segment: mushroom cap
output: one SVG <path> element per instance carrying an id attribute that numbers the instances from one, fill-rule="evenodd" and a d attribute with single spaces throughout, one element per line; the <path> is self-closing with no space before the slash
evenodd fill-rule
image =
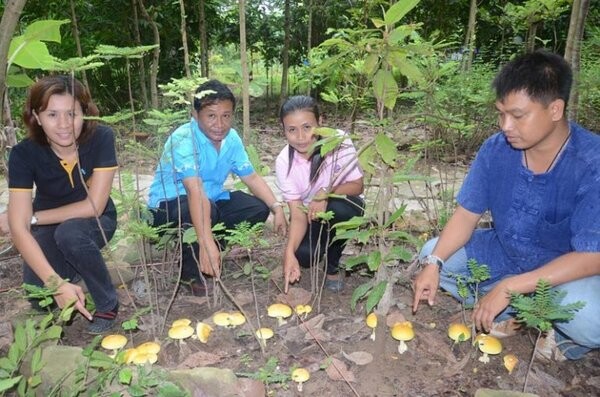
<path id="1" fill-rule="evenodd" d="M 409 321 L 404 321 L 394 325 L 391 331 L 391 334 L 394 339 L 401 341 L 408 341 L 413 339 L 415 335 L 412 327 L 412 323 Z"/>
<path id="2" fill-rule="evenodd" d="M 176 327 L 180 325 L 190 325 L 192 321 L 190 319 L 186 318 L 183 318 L 176 320 L 172 323 L 171 327 Z"/>
<path id="3" fill-rule="evenodd" d="M 196 334 L 199 341 L 203 343 L 207 343 L 209 337 L 213 329 L 210 325 L 207 324 L 202 322 L 198 322 L 196 326 Z"/>
<path id="4" fill-rule="evenodd" d="M 503 362 L 506 369 L 508 370 L 509 374 L 512 373 L 513 370 L 518 363 L 518 358 L 513 354 L 508 354 L 503 357 Z"/>
<path id="5" fill-rule="evenodd" d="M 134 356 L 132 360 L 133 363 L 139 365 L 148 363 L 153 364 L 157 362 L 158 358 L 157 354 L 153 353 L 145 352 L 140 352 Z"/>
<path id="6" fill-rule="evenodd" d="M 230 326 L 231 322 L 230 321 L 230 317 L 229 313 L 225 312 L 218 312 L 213 315 L 213 322 L 218 326 L 226 327 Z"/>
<path id="7" fill-rule="evenodd" d="M 256 335 L 258 339 L 265 340 L 270 339 L 274 334 L 272 329 L 268 328 L 261 328 L 256 331 Z"/>
<path id="8" fill-rule="evenodd" d="M 295 369 L 294 369 L 291 375 L 292 380 L 299 383 L 304 382 L 305 382 L 310 378 L 310 374 L 308 370 L 304 368 L 297 368 Z"/>
<path id="9" fill-rule="evenodd" d="M 471 332 L 470 328 L 466 325 L 462 323 L 451 323 L 448 328 L 448 336 L 454 341 L 459 342 L 467 340 L 471 337 Z"/>
<path id="10" fill-rule="evenodd" d="M 145 342 L 136 347 L 136 350 L 141 353 L 148 353 L 157 354 L 159 353 L 161 348 L 159 343 L 154 342 Z"/>
<path id="11" fill-rule="evenodd" d="M 117 334 L 112 334 L 104 337 L 101 342 L 101 346 L 105 349 L 111 350 L 115 350 L 119 349 L 123 347 L 127 344 L 127 339 L 125 336 Z"/>
<path id="12" fill-rule="evenodd" d="M 280 303 L 276 303 L 271 305 L 268 307 L 268 311 L 267 313 L 269 317 L 282 318 L 286 318 L 292 315 L 292 311 L 291 307 L 285 304 Z"/>
<path id="13" fill-rule="evenodd" d="M 129 348 L 124 352 L 123 361 L 127 364 L 128 364 L 132 363 L 134 358 L 138 353 L 138 352 L 136 348 Z"/>
<path id="14" fill-rule="evenodd" d="M 485 334 L 481 334 L 476 337 L 475 342 L 483 353 L 491 354 L 492 355 L 499 354 L 502 350 L 502 345 L 500 340 L 490 335 Z"/>
<path id="15" fill-rule="evenodd" d="M 312 312 L 312 308 L 310 305 L 298 304 L 297 306 L 296 304 L 295 311 L 297 315 L 299 315 L 308 314 Z"/>
<path id="16" fill-rule="evenodd" d="M 370 328 L 375 328 L 377 327 L 378 319 L 376 314 L 374 313 L 370 313 L 366 318 L 366 325 Z"/>
<path id="17" fill-rule="evenodd" d="M 237 311 L 229 313 L 229 320 L 231 325 L 233 326 L 237 326 L 242 325 L 246 322 L 246 318 L 245 317 L 241 312 Z"/>
<path id="18" fill-rule="evenodd" d="M 172 339 L 185 339 L 189 337 L 194 334 L 194 330 L 191 326 L 187 325 L 177 325 L 179 326 L 171 327 L 168 332 L 168 336 Z"/>

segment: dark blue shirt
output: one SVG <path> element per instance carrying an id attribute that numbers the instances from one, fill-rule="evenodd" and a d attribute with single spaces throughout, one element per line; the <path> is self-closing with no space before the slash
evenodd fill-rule
<path id="1" fill-rule="evenodd" d="M 25 139 L 12 148 L 9 159 L 9 190 L 32 190 L 35 184 L 36 190 L 33 205 L 34 211 L 56 208 L 82 200 L 87 197 L 87 192 L 79 174 L 79 168 L 86 183 L 97 169 L 117 169 L 117 163 L 113 130 L 106 126 L 98 125 L 89 139 L 78 147 L 79 163 L 70 171 L 63 165 L 61 160 L 48 145 L 40 145 L 29 139 Z M 110 201 L 105 211 L 115 209 Z"/>
<path id="2" fill-rule="evenodd" d="M 571 252 L 600 252 L 600 137 L 574 123 L 570 123 L 571 136 L 562 153 L 551 170 L 542 174 L 534 174 L 523 165 L 523 152 L 510 146 L 500 131 L 486 140 L 476 156 L 457 198 L 458 203 L 467 210 L 479 214 L 490 211 L 494 224 L 494 229 L 477 229 L 465 247 L 467 256 L 489 266 L 492 278 L 485 283 L 491 283 L 510 275 L 519 274 L 533 270 L 564 254 Z"/>

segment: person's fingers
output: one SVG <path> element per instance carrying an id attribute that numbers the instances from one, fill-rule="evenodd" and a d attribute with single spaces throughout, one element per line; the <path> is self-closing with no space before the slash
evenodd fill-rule
<path id="1" fill-rule="evenodd" d="M 289 284 L 289 275 L 290 274 L 286 273 L 284 279 L 284 293 L 288 294 Z"/>
<path id="2" fill-rule="evenodd" d="M 86 318 L 91 321 L 93 320 L 93 317 L 89 311 L 85 308 L 85 304 L 84 304 L 79 301 L 78 301 L 75 306 L 76 309 Z"/>
<path id="3" fill-rule="evenodd" d="M 435 303 L 435 299 L 437 291 L 436 289 L 431 289 L 427 291 L 428 304 L 432 307 Z"/>
<path id="4" fill-rule="evenodd" d="M 413 313 L 416 313 L 418 309 L 419 302 L 421 298 L 423 291 L 421 287 L 417 285 L 415 288 L 413 303 Z"/>

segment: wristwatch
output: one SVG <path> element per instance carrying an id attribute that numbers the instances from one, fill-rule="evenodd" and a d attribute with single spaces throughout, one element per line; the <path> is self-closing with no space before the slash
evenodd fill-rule
<path id="1" fill-rule="evenodd" d="M 34 214 L 36 213 L 34 213 L 31 218 L 30 224 L 33 225 L 37 225 L 38 221 L 38 219 L 36 215 Z"/>
<path id="2" fill-rule="evenodd" d="M 434 264 L 438 266 L 439 270 L 441 270 L 442 269 L 444 265 L 444 261 L 442 259 L 435 255 L 428 255 L 421 259 L 420 264 L 422 266 L 429 264 Z"/>
<path id="3" fill-rule="evenodd" d="M 274 214 L 275 214 L 276 209 L 280 207 L 283 207 L 283 204 L 281 202 L 277 201 L 275 201 L 269 208 L 270 212 Z"/>

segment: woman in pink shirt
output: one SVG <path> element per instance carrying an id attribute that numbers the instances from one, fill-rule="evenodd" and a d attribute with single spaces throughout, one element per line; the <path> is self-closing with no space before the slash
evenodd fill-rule
<path id="1" fill-rule="evenodd" d="M 325 286 L 329 291 L 340 292 L 344 285 L 338 271 L 339 261 L 346 242 L 333 240 L 335 232 L 332 225 L 363 214 L 364 202 L 361 196 L 363 192 L 363 175 L 358 164 L 357 153 L 350 139 L 345 139 L 332 151 L 321 157 L 319 149 L 313 150 L 315 142 L 320 138 L 313 132 L 319 125 L 320 115 L 316 100 L 307 96 L 292 96 L 281 106 L 280 117 L 288 143 L 277 157 L 276 164 L 277 181 L 283 198 L 289 207 L 290 217 L 289 233 L 284 255 L 284 276 L 286 294 L 290 283 L 298 282 L 301 274 L 300 267 L 309 267 L 314 263 L 318 263 L 326 252 L 326 274 Z M 334 214 L 333 218 L 327 221 L 318 220 L 318 214 L 329 211 Z M 342 131 L 337 131 L 342 136 L 346 134 Z"/>

